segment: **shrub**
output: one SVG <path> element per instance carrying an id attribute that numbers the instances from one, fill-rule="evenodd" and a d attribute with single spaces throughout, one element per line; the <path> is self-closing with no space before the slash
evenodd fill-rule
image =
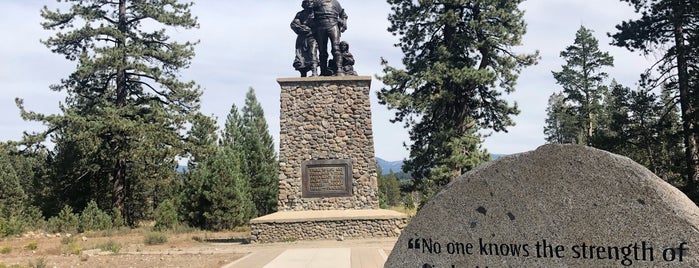
<path id="1" fill-rule="evenodd" d="M 75 238 L 73 237 L 63 237 L 61 240 L 61 244 L 66 245 L 72 244 L 76 242 Z"/>
<path id="2" fill-rule="evenodd" d="M 4 246 L 6 247 L 0 248 L 0 253 L 3 254 L 7 254 L 11 253 L 12 249 L 12 247 L 8 246 Z"/>
<path id="3" fill-rule="evenodd" d="M 28 250 L 36 250 L 38 247 L 38 243 L 36 242 L 31 242 L 24 247 L 24 248 Z"/>
<path id="4" fill-rule="evenodd" d="M 156 231 L 175 230 L 179 227 L 179 223 L 177 215 L 177 211 L 173 203 L 170 199 L 166 199 L 158 205 L 155 214 L 155 224 L 154 228 Z"/>
<path id="5" fill-rule="evenodd" d="M 404 208 L 408 210 L 412 210 L 415 209 L 415 205 L 414 200 L 412 194 L 413 193 L 409 193 L 405 196 L 404 201 Z"/>
<path id="6" fill-rule="evenodd" d="M 47 266 L 45 259 L 42 257 L 37 259 L 36 258 L 36 262 L 30 262 L 29 265 L 32 268 L 46 268 Z"/>
<path id="7" fill-rule="evenodd" d="M 109 251 L 115 254 L 119 253 L 121 246 L 120 244 L 115 242 L 111 240 L 108 241 L 108 242 L 97 245 L 97 249 L 98 248 L 103 251 Z"/>
<path id="8" fill-rule="evenodd" d="M 25 227 L 31 230 L 35 230 L 43 228 L 46 222 L 44 218 L 40 209 L 34 206 L 30 206 L 25 208 L 22 216 L 22 220 L 25 225 Z"/>
<path id="9" fill-rule="evenodd" d="M 81 253 L 82 249 L 76 240 L 72 237 L 65 237 L 61 239 L 61 244 L 65 245 L 64 246 L 62 250 L 63 253 L 67 253 L 74 254 L 76 255 Z"/>
<path id="10" fill-rule="evenodd" d="M 117 228 L 125 226 L 125 222 L 121 211 L 117 208 L 116 207 L 112 209 L 112 222 L 113 227 Z"/>
<path id="11" fill-rule="evenodd" d="M 149 245 L 158 245 L 163 244 L 167 242 L 167 236 L 163 233 L 148 233 L 144 238 L 144 244 Z"/>
<path id="12" fill-rule="evenodd" d="M 73 232 L 77 230 L 79 225 L 79 219 L 77 215 L 73 213 L 72 207 L 65 205 L 61 211 L 60 211 L 58 216 L 52 217 L 48 220 L 47 228 L 51 232 Z"/>
<path id="13" fill-rule="evenodd" d="M 98 208 L 96 201 L 90 201 L 87 206 L 82 212 L 80 216 L 79 228 L 81 232 L 90 231 L 94 231 L 107 230 L 111 229 L 113 225 L 111 217 L 106 213 Z"/>
<path id="14" fill-rule="evenodd" d="M 0 219 L 0 238 L 1 238 L 14 235 L 19 235 L 23 233 L 24 229 L 24 225 L 21 220 L 15 219 L 6 220 Z"/>

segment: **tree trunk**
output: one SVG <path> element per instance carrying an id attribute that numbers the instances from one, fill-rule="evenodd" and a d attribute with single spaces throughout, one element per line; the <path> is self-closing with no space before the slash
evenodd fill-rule
<path id="1" fill-rule="evenodd" d="M 681 16 L 676 16 L 674 24 L 674 36 L 676 45 L 678 77 L 679 90 L 684 143 L 685 147 L 685 160 L 687 169 L 688 185 L 690 191 L 695 192 L 697 184 L 699 183 L 699 153 L 697 147 L 697 141 L 695 131 L 695 123 L 692 118 L 696 110 L 692 106 L 693 101 L 690 93 L 689 82 L 687 47 L 686 47 Z M 676 15 L 681 15 L 683 12 L 676 10 Z"/>
<path id="2" fill-rule="evenodd" d="M 122 148 L 120 143 L 124 141 L 122 131 L 118 131 L 112 130 L 114 133 L 111 149 L 116 157 L 112 175 L 113 183 L 112 188 L 113 200 L 113 204 L 122 214 L 128 225 L 132 225 L 132 219 L 131 214 L 125 206 L 126 193 L 125 189 L 126 179 L 126 161 L 118 151 Z M 126 66 L 126 58 L 124 48 L 126 45 L 126 39 L 120 39 L 117 43 L 117 48 L 122 54 L 121 63 L 117 69 L 116 80 L 116 92 L 115 105 L 117 109 L 125 106 L 127 97 Z M 119 0 L 119 11 L 118 30 L 123 33 L 127 32 L 126 17 L 126 0 Z"/>

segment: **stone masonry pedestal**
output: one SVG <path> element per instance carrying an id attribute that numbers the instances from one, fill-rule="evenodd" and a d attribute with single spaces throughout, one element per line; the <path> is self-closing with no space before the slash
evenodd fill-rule
<path id="1" fill-rule="evenodd" d="M 281 78 L 277 80 L 281 86 L 279 188 L 278 212 L 251 220 L 252 240 L 259 242 L 281 241 L 292 239 L 326 239 L 338 236 L 363 238 L 397 236 L 407 222 L 407 215 L 378 209 L 379 200 L 369 97 L 371 76 L 345 76 L 338 77 Z"/>

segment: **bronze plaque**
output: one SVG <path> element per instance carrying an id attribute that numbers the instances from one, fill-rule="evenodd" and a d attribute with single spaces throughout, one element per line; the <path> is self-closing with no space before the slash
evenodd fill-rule
<path id="1" fill-rule="evenodd" d="M 338 197 L 345 197 L 352 196 L 352 167 L 351 160 L 311 160 L 302 162 L 302 197 L 307 198 Z"/>

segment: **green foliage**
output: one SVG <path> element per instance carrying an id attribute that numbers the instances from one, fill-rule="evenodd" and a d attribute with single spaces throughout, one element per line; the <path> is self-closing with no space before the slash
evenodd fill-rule
<path id="1" fill-rule="evenodd" d="M 680 131 L 681 127 L 678 112 L 670 100 L 669 92 L 665 89 L 659 97 L 649 91 L 639 90 L 635 91 L 617 84 L 612 84 L 612 91 L 605 104 L 609 114 L 608 125 L 593 137 L 593 146 L 626 156 L 637 162 L 644 165 L 660 177 L 680 188 L 685 187 L 685 182 L 680 175 L 683 171 L 683 167 L 677 164 L 682 162 L 683 151 L 681 145 L 682 141 Z"/>
<path id="2" fill-rule="evenodd" d="M 18 220 L 22 213 L 25 204 L 26 196 L 16 172 L 12 165 L 9 154 L 4 149 L 6 148 L 0 148 L 0 222 L 10 222 Z"/>
<path id="3" fill-rule="evenodd" d="M 63 245 L 68 245 L 76 243 L 76 241 L 75 237 L 70 237 L 66 236 L 62 238 L 61 239 L 60 243 Z"/>
<path id="4" fill-rule="evenodd" d="M 26 111 L 21 99 L 16 100 L 23 119 L 40 122 L 49 127 L 47 131 L 26 135 L 22 143 L 33 146 L 50 138 L 55 145 L 47 166 L 51 169 L 48 173 L 51 178 L 50 195 L 57 206 L 44 211 L 56 210 L 65 204 L 78 208 L 85 207 L 91 199 L 110 204 L 99 204 L 104 208 L 117 208 L 129 226 L 152 216 L 152 206 L 143 205 L 162 199 L 162 190 L 175 178 L 176 157 L 182 154 L 187 146 L 182 134 L 192 116 L 198 109 L 201 92 L 194 82 L 180 82 L 179 70 L 187 68 L 194 55 L 194 42 L 173 42 L 167 34 L 168 29 L 199 27 L 190 10 L 192 3 L 179 3 L 175 1 L 119 1 L 96 0 L 92 1 L 61 1 L 63 6 L 54 10 L 43 8 L 40 15 L 46 20 L 41 25 L 47 30 L 54 31 L 55 35 L 42 41 L 49 49 L 77 63 L 77 68 L 71 75 L 50 88 L 56 91 L 64 91 L 67 96 L 61 105 L 59 114 L 47 115 Z"/>
<path id="5" fill-rule="evenodd" d="M 5 247 L 0 248 L 0 254 L 7 254 L 11 253 L 12 249 L 13 248 L 9 246 L 5 246 Z"/>
<path id="6" fill-rule="evenodd" d="M 220 146 L 215 147 L 211 143 L 214 130 L 206 120 L 201 120 L 197 129 L 209 131 L 191 132 L 199 136 L 191 139 L 201 141 L 202 147 L 217 149 L 208 153 L 208 157 L 204 159 L 197 159 L 195 154 L 193 169 L 185 174 L 180 191 L 180 213 L 189 225 L 209 230 L 225 230 L 244 225 L 253 217 L 257 216 L 259 208 L 264 214 L 275 210 L 278 190 L 276 181 L 277 169 L 276 155 L 271 136 L 268 132 L 262 109 L 251 90 L 248 94 L 242 116 L 233 104 L 221 136 Z"/>
<path id="7" fill-rule="evenodd" d="M 683 188 L 684 192 L 697 203 L 699 203 L 699 135 L 697 114 L 699 110 L 699 101 L 697 89 L 699 85 L 699 65 L 696 59 L 699 58 L 699 37 L 697 39 L 699 14 L 695 0 L 658 0 L 654 1 L 636 0 L 621 0 L 632 5 L 640 16 L 636 19 L 625 21 L 616 26 L 618 32 L 610 35 L 614 40 L 612 44 L 617 46 L 624 47 L 631 51 L 637 51 L 645 55 L 652 55 L 659 60 L 645 73 L 641 75 L 640 86 L 645 90 L 653 90 L 661 87 L 672 91 L 669 106 L 677 105 L 679 109 L 679 117 L 681 121 L 684 156 L 684 180 L 687 184 Z"/>
<path id="8" fill-rule="evenodd" d="M 404 203 L 404 208 L 407 210 L 414 210 L 415 208 L 415 204 L 412 193 L 409 193 L 405 195 L 403 203 Z"/>
<path id="9" fill-rule="evenodd" d="M 554 93 L 549 97 L 547 111 L 547 117 L 545 121 L 544 132 L 546 136 L 546 141 L 549 143 L 563 144 L 572 143 L 578 139 L 578 124 L 576 123 L 575 116 L 570 105 L 566 103 L 564 93 Z"/>
<path id="10" fill-rule="evenodd" d="M 245 105 L 242 110 L 242 115 L 244 127 L 242 131 L 243 144 L 242 149 L 245 153 L 244 158 L 246 162 L 244 174 L 250 179 L 250 185 L 252 192 L 252 196 L 257 212 L 257 216 L 267 215 L 276 211 L 278 196 L 278 165 L 276 151 L 274 147 L 273 139 L 268 129 L 263 110 L 255 95 L 254 91 L 251 87 L 246 95 Z"/>
<path id="11" fill-rule="evenodd" d="M 566 62 L 561 71 L 552 73 L 557 82 L 563 89 L 565 103 L 560 106 L 565 109 L 564 114 L 559 114 L 560 123 L 565 127 L 576 125 L 577 134 L 575 143 L 579 144 L 591 145 L 591 139 L 599 125 L 598 118 L 602 112 L 602 101 L 608 89 L 604 84 L 608 74 L 600 70 L 605 67 L 613 67 L 613 57 L 609 53 L 600 51 L 598 41 L 592 34 L 591 30 L 581 26 L 577 32 L 573 45 L 567 47 L 560 55 Z M 567 140 L 572 133 L 564 132 Z"/>
<path id="12" fill-rule="evenodd" d="M 217 149 L 218 136 L 216 132 L 218 129 L 215 118 L 213 116 L 209 117 L 197 112 L 193 119 L 192 126 L 188 133 L 188 140 L 191 147 L 188 150 L 190 157 L 188 164 L 190 170 L 195 169 L 200 161 L 203 161 L 213 155 Z"/>
<path id="13" fill-rule="evenodd" d="M 125 222 L 120 210 L 117 208 L 113 208 L 112 211 L 112 226 L 116 228 L 119 228 L 124 226 L 125 224 Z"/>
<path id="14" fill-rule="evenodd" d="M 38 243 L 36 242 L 31 242 L 27 244 L 24 248 L 28 250 L 34 250 L 38 249 Z"/>
<path id="15" fill-rule="evenodd" d="M 148 233 L 144 238 L 144 244 L 147 245 L 158 245 L 165 244 L 168 240 L 167 235 L 163 233 Z"/>
<path id="16" fill-rule="evenodd" d="M 82 212 L 79 218 L 80 219 L 79 228 L 80 232 L 93 231 L 109 230 L 113 227 L 112 218 L 105 212 L 99 209 L 95 201 L 90 201 L 87 206 Z"/>
<path id="17" fill-rule="evenodd" d="M 53 232 L 74 232 L 78 230 L 79 224 L 79 216 L 73 213 L 73 209 L 69 206 L 65 205 L 58 215 L 53 217 L 49 218 L 47 225 L 48 231 Z"/>
<path id="18" fill-rule="evenodd" d="M 254 216 L 254 204 L 252 200 L 250 188 L 246 178 L 243 174 L 241 166 L 242 160 L 241 152 L 224 147 L 218 150 L 215 154 L 206 161 L 199 164 L 198 168 L 188 173 L 185 183 L 186 187 L 183 198 L 183 204 L 186 208 L 186 218 L 190 225 L 209 230 L 224 230 L 247 224 L 248 220 Z"/>
<path id="19" fill-rule="evenodd" d="M 20 235 L 25 230 L 24 225 L 22 221 L 17 219 L 6 220 L 0 219 L 0 238 L 7 237 L 7 236 Z"/>
<path id="20" fill-rule="evenodd" d="M 122 246 L 118 243 L 111 240 L 108 241 L 97 245 L 96 248 L 98 248 L 103 251 L 106 251 L 114 253 L 114 254 L 118 254 Z"/>
<path id="21" fill-rule="evenodd" d="M 173 230 L 177 230 L 180 224 L 178 218 L 177 210 L 174 205 L 172 200 L 167 199 L 159 204 L 156 210 L 155 215 L 155 223 L 154 230 L 159 231 Z"/>
<path id="22" fill-rule="evenodd" d="M 380 207 L 383 198 L 384 204 L 383 208 L 387 208 L 390 206 L 395 206 L 399 205 L 401 201 L 400 184 L 399 180 L 395 176 L 392 169 L 388 175 L 379 175 L 378 180 L 378 184 L 380 200 Z"/>
<path id="23" fill-rule="evenodd" d="M 82 252 L 82 248 L 78 242 L 75 238 L 76 237 L 71 237 L 65 236 L 60 241 L 63 246 L 61 247 L 61 251 L 66 254 L 72 254 L 76 255 L 81 253 Z"/>
<path id="24" fill-rule="evenodd" d="M 389 0 L 392 10 L 389 31 L 401 37 L 398 44 L 404 54 L 403 63 L 405 70 L 392 67 L 383 61 L 384 75 L 380 78 L 385 86 L 378 94 L 380 102 L 396 112 L 392 122 L 403 122 L 405 127 L 410 129 L 410 157 L 404 164 L 403 171 L 410 172 L 418 187 L 426 192 L 437 191 L 455 177 L 473 168 L 486 158 L 487 153 L 480 148 L 480 130 L 504 131 L 514 123 L 510 117 L 519 113 L 517 107 L 507 102 L 501 95 L 515 91 L 515 84 L 521 69 L 536 62 L 537 54 L 517 54 L 510 49 L 519 45 L 526 28 L 523 18 L 523 12 L 517 7 L 523 0 L 507 1 L 479 0 L 475 1 L 433 1 Z"/>

